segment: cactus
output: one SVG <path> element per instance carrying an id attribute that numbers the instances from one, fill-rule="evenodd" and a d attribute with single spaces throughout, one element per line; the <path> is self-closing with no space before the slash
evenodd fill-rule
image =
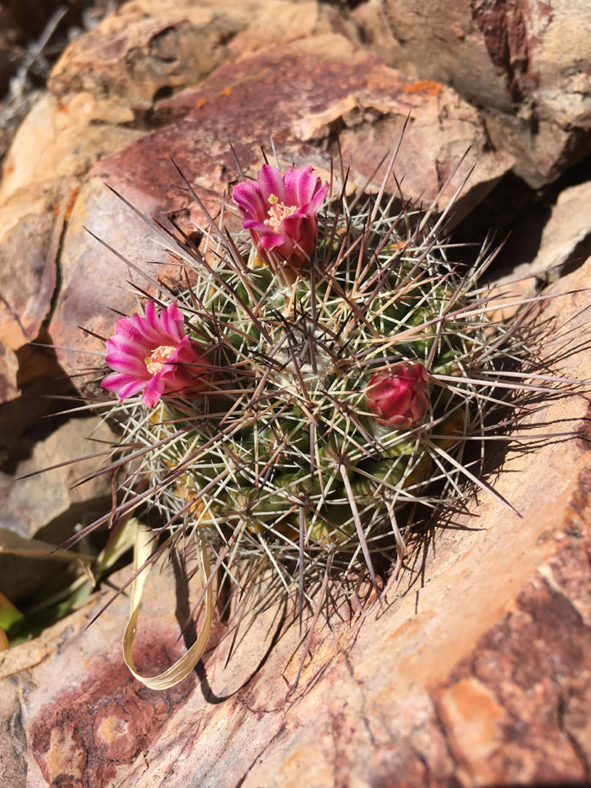
<path id="1" fill-rule="evenodd" d="M 395 211 L 395 199 L 382 196 L 350 199 L 343 192 L 325 200 L 329 188 L 309 168 L 285 172 L 265 164 L 254 182 L 239 183 L 233 194 L 247 231 L 232 238 L 211 222 L 202 249 L 164 229 L 175 258 L 190 271 L 191 288 L 146 302 L 145 314 L 121 319 L 108 343 L 107 362 L 114 371 L 103 384 L 121 396 L 112 411 L 122 428 L 121 457 L 110 466 L 130 469 L 121 487 L 118 516 L 122 518 L 144 503 L 158 511 L 171 546 L 191 535 L 225 582 L 242 590 L 270 566 L 276 584 L 270 595 L 284 594 L 299 600 L 300 613 L 327 577 L 338 578 L 339 587 L 355 589 L 365 577 L 377 589 L 384 561 L 402 560 L 414 504 L 439 510 L 445 501 L 464 504 L 466 480 L 496 495 L 477 475 L 475 461 L 463 462 L 467 441 L 486 434 L 485 422 L 499 405 L 500 359 L 522 357 L 526 346 L 518 333 L 491 319 L 488 290 L 478 280 L 495 255 L 485 246 L 472 267 L 453 264 L 446 259 L 446 244 L 439 236 L 441 223 L 408 204 Z"/>

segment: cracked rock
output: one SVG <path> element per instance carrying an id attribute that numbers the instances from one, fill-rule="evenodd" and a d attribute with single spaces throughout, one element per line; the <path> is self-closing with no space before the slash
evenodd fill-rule
<path id="1" fill-rule="evenodd" d="M 444 3 L 434 0 L 415 4 L 400 0 L 370 0 L 357 6 L 352 13 L 387 62 L 416 78 L 438 80 L 451 85 L 463 96 L 484 110 L 489 137 L 496 148 L 516 156 L 515 171 L 535 188 L 553 180 L 591 151 L 591 54 L 587 33 L 591 25 L 591 12 L 587 0 L 554 0 L 547 2 L 532 0 L 453 1 Z"/>

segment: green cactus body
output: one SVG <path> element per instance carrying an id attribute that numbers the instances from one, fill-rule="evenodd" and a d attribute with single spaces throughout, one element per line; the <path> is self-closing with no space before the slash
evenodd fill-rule
<path id="1" fill-rule="evenodd" d="M 392 550 L 393 517 L 410 503 L 429 501 L 431 482 L 440 479 L 440 497 L 457 491 L 461 472 L 444 454 L 461 455 L 464 440 L 484 418 L 476 389 L 462 380 L 463 371 L 494 367 L 486 351 L 491 332 L 498 337 L 500 329 L 488 321 L 482 294 L 474 290 L 475 275 L 457 278 L 442 252 L 429 251 L 429 228 L 403 239 L 390 231 L 397 218 L 379 214 L 379 221 L 369 222 L 370 202 L 356 215 L 349 215 L 344 200 L 325 211 L 313 266 L 288 280 L 254 261 L 248 244 L 237 245 L 243 260 L 238 262 L 220 240 L 213 265 L 198 264 L 185 249 L 180 255 L 198 283 L 178 299 L 190 334 L 197 341 L 208 340 L 207 354 L 214 370 L 208 391 L 192 397 L 168 398 L 148 419 L 140 406 L 132 405 L 123 423 L 128 438 L 159 447 L 146 454 L 134 479 L 145 477 L 155 490 L 150 500 L 161 509 L 171 530 L 194 527 L 217 556 L 229 545 L 231 561 L 255 554 L 272 561 L 287 588 L 294 584 L 293 563 L 301 559 L 302 545 L 309 556 L 305 571 L 313 573 L 328 555 L 359 556 L 361 540 L 367 554 Z M 428 411 L 421 422 L 410 427 L 386 426 L 377 422 L 365 397 L 370 377 L 398 362 L 421 363 L 431 373 Z M 458 376 L 457 386 L 437 382 L 436 375 Z M 338 566 L 358 571 L 347 557 Z"/>

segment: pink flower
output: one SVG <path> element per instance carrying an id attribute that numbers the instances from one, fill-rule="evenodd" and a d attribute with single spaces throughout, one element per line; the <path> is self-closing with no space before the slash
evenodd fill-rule
<path id="1" fill-rule="evenodd" d="M 175 302 L 157 314 L 155 302 L 149 301 L 145 308 L 145 317 L 135 314 L 117 321 L 114 335 L 107 340 L 106 363 L 116 372 L 103 379 L 102 387 L 116 392 L 121 400 L 143 391 L 143 403 L 150 408 L 155 406 L 163 394 L 180 392 L 188 389 L 195 390 L 203 387 L 209 367 L 205 352 L 185 334 L 182 315 Z"/>
<path id="2" fill-rule="evenodd" d="M 316 213 L 326 197 L 328 184 L 322 183 L 309 166 L 303 169 L 290 168 L 284 175 L 276 168 L 264 164 L 258 173 L 257 182 L 242 182 L 233 188 L 233 198 L 244 217 L 243 227 L 249 230 L 259 255 L 272 265 L 276 260 L 294 268 L 300 268 L 308 263 L 315 247 L 318 232 Z"/>
<path id="3" fill-rule="evenodd" d="M 429 375 L 424 366 L 419 363 L 401 362 L 393 365 L 386 370 L 375 373 L 369 380 L 366 398 L 367 404 L 379 423 L 387 426 L 410 427 L 421 422 L 429 406 Z"/>

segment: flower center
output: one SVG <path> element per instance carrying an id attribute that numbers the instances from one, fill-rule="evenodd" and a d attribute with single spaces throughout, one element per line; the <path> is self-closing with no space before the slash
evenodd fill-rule
<path id="1" fill-rule="evenodd" d="M 151 375 L 155 375 L 160 372 L 169 358 L 173 355 L 177 348 L 175 346 L 165 345 L 160 345 L 152 351 L 150 355 L 144 359 L 145 364 L 148 371 Z"/>
<path id="2" fill-rule="evenodd" d="M 275 232 L 279 233 L 280 231 L 282 221 L 292 215 L 297 210 L 297 206 L 292 206 L 281 203 L 275 194 L 270 194 L 268 202 L 269 201 L 270 206 L 267 214 L 268 218 L 263 223 Z"/>

